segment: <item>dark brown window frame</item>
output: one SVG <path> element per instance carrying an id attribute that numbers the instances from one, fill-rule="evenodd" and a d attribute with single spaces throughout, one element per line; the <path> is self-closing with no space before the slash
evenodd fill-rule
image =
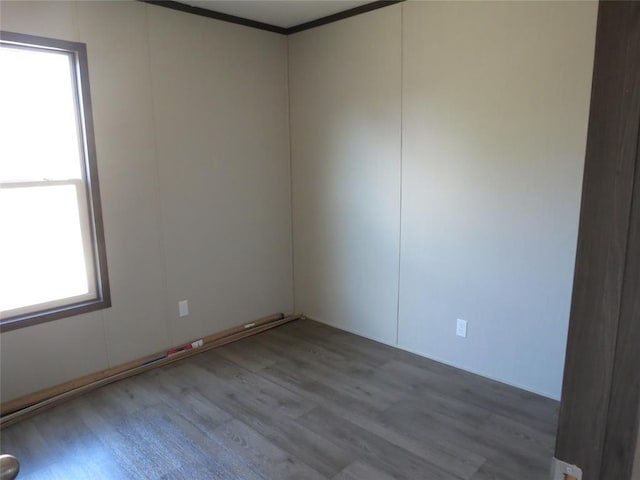
<path id="1" fill-rule="evenodd" d="M 0 43 L 20 47 L 68 53 L 74 61 L 74 72 L 77 102 L 76 106 L 80 119 L 83 148 L 83 160 L 82 165 L 87 195 L 87 203 L 93 255 L 94 279 L 96 290 L 95 298 L 29 313 L 0 319 L 0 332 L 8 331 L 111 307 L 111 302 L 99 185 L 96 149 L 93 123 L 86 44 L 4 31 L 0 31 Z"/>

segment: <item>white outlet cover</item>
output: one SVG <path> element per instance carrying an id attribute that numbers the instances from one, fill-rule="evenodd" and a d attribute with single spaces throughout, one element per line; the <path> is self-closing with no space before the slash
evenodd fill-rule
<path id="1" fill-rule="evenodd" d="M 188 300 L 182 300 L 178 302 L 179 317 L 180 316 L 181 317 L 188 316 L 189 314 Z"/>
<path id="2" fill-rule="evenodd" d="M 462 319 L 457 319 L 456 330 L 456 335 L 465 338 L 467 337 L 467 321 Z"/>

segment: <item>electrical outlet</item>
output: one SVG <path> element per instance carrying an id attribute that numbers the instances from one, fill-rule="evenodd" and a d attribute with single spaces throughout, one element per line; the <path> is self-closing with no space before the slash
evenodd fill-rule
<path id="1" fill-rule="evenodd" d="M 184 317 L 189 315 L 189 311 L 188 300 L 182 300 L 178 302 L 178 307 L 179 315 L 180 317 Z"/>
<path id="2" fill-rule="evenodd" d="M 456 335 L 462 337 L 466 338 L 467 336 L 467 321 L 462 319 L 457 319 L 456 330 Z"/>

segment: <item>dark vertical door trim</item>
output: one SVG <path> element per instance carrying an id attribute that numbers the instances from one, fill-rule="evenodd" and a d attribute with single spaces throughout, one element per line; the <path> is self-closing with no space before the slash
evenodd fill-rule
<path id="1" fill-rule="evenodd" d="M 640 478 L 640 424 L 638 427 L 638 433 L 636 441 L 636 450 L 634 464 L 631 478 L 633 479 Z"/>
<path id="2" fill-rule="evenodd" d="M 638 422 L 640 411 L 640 153 L 636 143 L 636 166 L 627 254 L 623 287 L 614 366 L 600 478 L 613 479 L 630 479 L 633 467 L 635 449 L 633 447 L 638 437 Z M 635 41 L 640 46 L 640 34 Z M 635 80 L 640 84 L 640 75 Z M 640 47 L 635 54 L 640 55 Z"/>
<path id="3" fill-rule="evenodd" d="M 599 8 L 592 94 L 575 276 L 556 452 L 556 458 L 581 466 L 585 480 L 617 479 L 626 480 L 630 478 L 637 434 L 639 365 L 637 351 L 640 344 L 638 279 L 640 263 L 640 212 L 638 144 L 640 120 L 640 2 L 601 2 Z"/>

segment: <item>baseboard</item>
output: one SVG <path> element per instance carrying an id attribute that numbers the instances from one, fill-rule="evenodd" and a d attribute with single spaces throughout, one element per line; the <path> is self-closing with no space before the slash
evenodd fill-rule
<path id="1" fill-rule="evenodd" d="M 181 346 L 151 355 L 111 368 L 78 378 L 62 384 L 35 392 L 1 404 L 0 409 L 0 429 L 27 417 L 84 393 L 108 384 L 151 370 L 244 338 L 301 318 L 301 315 L 279 313 L 231 328 L 202 338 L 202 345 L 197 348 L 193 348 L 168 355 L 169 351 L 179 349 Z"/>

